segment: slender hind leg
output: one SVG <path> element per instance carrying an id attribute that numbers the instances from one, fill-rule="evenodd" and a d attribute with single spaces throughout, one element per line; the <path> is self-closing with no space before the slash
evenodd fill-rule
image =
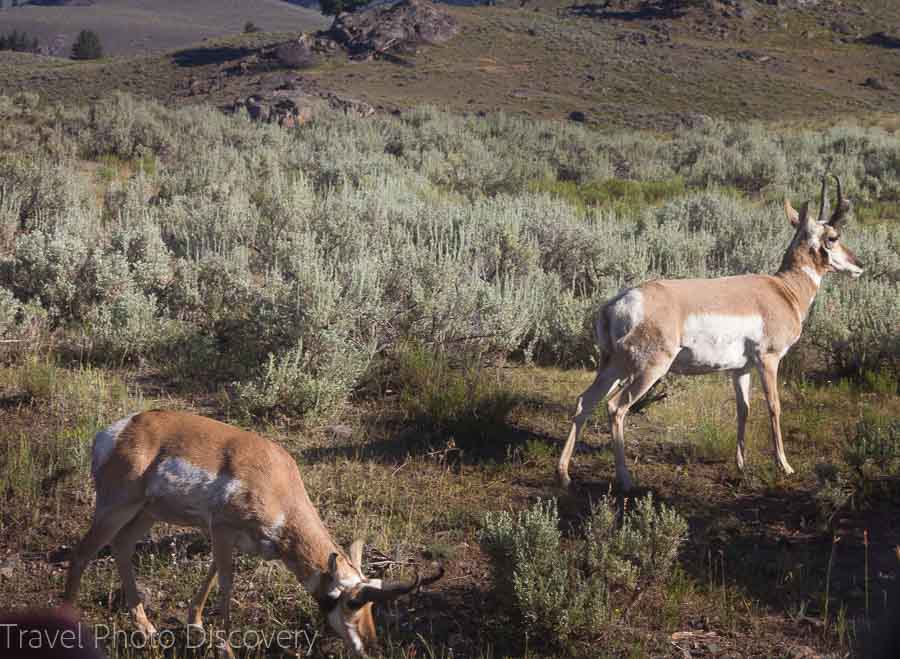
<path id="1" fill-rule="evenodd" d="M 737 372 L 732 374 L 732 379 L 735 392 L 737 419 L 737 436 L 736 463 L 739 470 L 743 472 L 745 464 L 745 429 L 749 411 L 751 377 L 749 372 Z"/>
<path id="2" fill-rule="evenodd" d="M 616 463 L 616 479 L 621 489 L 626 492 L 632 488 L 632 482 L 627 467 L 624 446 L 624 420 L 628 411 L 661 377 L 667 373 L 674 358 L 667 356 L 658 358 L 655 365 L 649 366 L 637 374 L 613 396 L 609 400 L 607 405 Z"/>
<path id="3" fill-rule="evenodd" d="M 147 617 L 138 593 L 132 562 L 132 557 L 137 543 L 149 530 L 153 525 L 155 521 L 147 512 L 141 512 L 117 534 L 111 545 L 118 569 L 122 585 L 125 602 L 139 631 L 148 638 L 156 633 L 156 629 Z"/>
<path id="4" fill-rule="evenodd" d="M 95 511 L 94 519 L 90 529 L 71 554 L 70 563 L 64 595 L 64 600 L 73 605 L 77 597 L 83 572 L 88 563 L 93 559 L 102 547 L 110 543 L 121 529 L 127 525 L 140 511 L 143 504 L 138 502 L 99 507 Z"/>
<path id="5" fill-rule="evenodd" d="M 575 445 L 584 425 L 599 402 L 608 395 L 613 388 L 617 385 L 621 376 L 622 370 L 614 360 L 610 360 L 598 373 L 593 382 L 578 398 L 571 428 L 560 458 L 558 466 L 558 479 L 561 487 L 569 487 L 571 483 L 568 471 L 568 467 Z"/>

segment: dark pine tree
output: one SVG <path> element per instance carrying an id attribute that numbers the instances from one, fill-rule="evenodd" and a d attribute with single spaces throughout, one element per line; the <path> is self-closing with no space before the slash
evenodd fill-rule
<path id="1" fill-rule="evenodd" d="M 82 30 L 79 34 L 72 48 L 72 58 L 82 60 L 97 59 L 103 57 L 103 48 L 99 37 L 96 32 L 89 30 Z"/>

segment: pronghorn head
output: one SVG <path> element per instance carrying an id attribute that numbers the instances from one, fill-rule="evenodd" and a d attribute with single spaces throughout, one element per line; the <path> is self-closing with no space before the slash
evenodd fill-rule
<path id="1" fill-rule="evenodd" d="M 361 655 L 376 645 L 377 639 L 372 610 L 374 602 L 386 602 L 414 591 L 420 587 L 435 582 L 443 576 L 444 572 L 442 565 L 437 574 L 427 578 L 421 578 L 417 573 L 414 579 L 406 581 L 384 581 L 380 579 L 368 579 L 361 572 L 363 541 L 357 540 L 349 548 L 349 559 L 333 552 L 329 559 L 328 572 L 322 575 L 323 588 L 319 591 L 318 602 L 331 627 L 352 649 L 356 654 Z M 349 564 L 350 570 L 341 567 L 341 562 Z M 348 579 L 348 574 L 354 575 Z"/>
<path id="2" fill-rule="evenodd" d="M 833 175 L 837 185 L 837 204 L 833 213 L 828 217 L 827 175 L 822 178 L 822 192 L 818 218 L 812 218 L 809 212 L 809 203 L 804 203 L 799 212 L 793 208 L 790 202 L 786 199 L 784 205 L 786 214 L 791 223 L 797 230 L 792 244 L 793 248 L 806 252 L 818 272 L 846 272 L 857 278 L 864 272 L 854 253 L 840 242 L 842 228 L 851 207 L 850 201 L 842 196 L 841 183 L 837 176 Z"/>

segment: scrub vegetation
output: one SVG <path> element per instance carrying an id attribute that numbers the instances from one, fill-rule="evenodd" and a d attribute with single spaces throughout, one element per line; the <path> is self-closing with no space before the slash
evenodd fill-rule
<path id="1" fill-rule="evenodd" d="M 606 131 L 499 114 L 463 117 L 426 107 L 360 121 L 334 113 L 288 131 L 200 106 L 174 110 L 118 93 L 87 107 L 51 105 L 28 93 L 0 99 L 0 526 L 11 577 L 0 577 L 0 603 L 44 605 L 61 590 L 63 546 L 81 534 L 90 505 L 89 448 L 93 432 L 128 412 L 153 407 L 190 409 L 260 430 L 295 453 L 312 499 L 338 539 L 367 538 L 369 566 L 396 577 L 428 557 L 447 562 L 447 578 L 379 619 L 389 656 L 579 656 L 668 655 L 681 646 L 772 657 L 805 646 L 821 651 L 862 651 L 891 602 L 889 575 L 898 571 L 888 505 L 899 493 L 898 378 L 900 371 L 900 135 L 885 129 L 845 123 L 815 130 L 709 120 L 674 135 Z M 658 277 L 706 277 L 775 270 L 793 233 L 781 207 L 783 198 L 813 201 L 825 162 L 840 177 L 856 211 L 844 238 L 866 268 L 861 279 L 826 278 L 801 339 L 786 361 L 782 424 L 796 476 L 782 479 L 770 464 L 765 406 L 755 397 L 748 428 L 751 470 L 739 477 L 734 467 L 733 392 L 724 378 L 668 379 L 667 397 L 630 422 L 628 453 L 640 490 L 634 500 L 611 496 L 612 456 L 596 418 L 575 457 L 575 492 L 558 492 L 553 469 L 575 397 L 585 386 L 596 358 L 590 330 L 593 311 L 622 287 Z M 181 619 L 196 583 L 172 577 L 193 565 L 198 583 L 209 549 L 201 536 L 162 526 L 138 552 L 138 576 L 149 588 L 151 618 Z M 235 592 L 237 622 L 248 627 L 318 629 L 316 608 L 280 567 L 242 557 Z M 90 619 L 127 621 L 116 603 L 113 563 L 101 559 L 86 574 L 83 604 Z M 872 539 L 862 568 L 862 530 Z"/>

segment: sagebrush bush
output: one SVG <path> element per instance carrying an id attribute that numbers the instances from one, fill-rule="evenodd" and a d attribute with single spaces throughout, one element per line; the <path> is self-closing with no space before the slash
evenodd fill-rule
<path id="1" fill-rule="evenodd" d="M 603 135 L 578 125 L 536 121 L 514 116 L 458 117 L 428 107 L 360 122 L 342 114 L 324 115 L 291 131 L 198 106 L 174 110 L 118 93 L 83 110 L 0 98 L 4 121 L 0 145 L 14 145 L 0 156 L 0 284 L 23 305 L 42 308 L 52 328 L 92 347 L 88 359 L 126 359 L 188 370 L 180 379 L 215 387 L 236 381 L 247 409 L 321 413 L 338 407 L 367 373 L 359 373 L 406 341 L 433 346 L 440 352 L 461 345 L 492 360 L 512 355 L 544 363 L 588 366 L 594 358 L 590 323 L 597 307 L 621 288 L 657 277 L 715 276 L 776 269 L 791 233 L 779 204 L 782 196 L 813 198 L 824 161 L 829 158 L 857 207 L 872 214 L 900 203 L 899 138 L 879 129 L 844 125 L 825 131 L 784 131 L 712 121 L 670 137 L 624 132 Z M 825 367 L 846 372 L 896 371 L 900 245 L 893 231 L 871 222 L 846 233 L 867 269 L 861 281 L 832 280 L 820 294 L 798 349 L 816 351 Z M 19 124 L 46 133 L 37 140 Z"/>
<path id="2" fill-rule="evenodd" d="M 900 420 L 877 412 L 869 412 L 848 429 L 842 443 L 840 465 L 825 463 L 817 465 L 818 488 L 815 496 L 821 516 L 829 523 L 836 512 L 851 504 L 858 508 L 866 506 L 871 501 L 894 496 L 900 491 Z"/>
<path id="3" fill-rule="evenodd" d="M 505 431 L 509 416 L 520 400 L 499 381 L 499 372 L 480 364 L 476 356 L 466 355 L 455 363 L 448 354 L 419 345 L 404 345 L 398 352 L 393 377 L 395 386 L 399 388 L 400 403 L 408 418 L 420 427 L 454 439 L 462 448 L 477 447 Z"/>
<path id="4" fill-rule="evenodd" d="M 651 495 L 633 501 L 619 521 L 613 501 L 605 496 L 595 507 L 584 524 L 584 536 L 565 542 L 560 531 L 556 500 L 540 501 L 514 516 L 507 512 L 487 513 L 479 535 L 480 544 L 492 560 L 496 585 L 501 594 L 510 599 L 521 616 L 540 633 L 532 636 L 563 645 L 570 637 L 593 632 L 613 622 L 620 607 L 626 610 L 639 594 L 665 583 L 670 576 L 679 551 L 687 536 L 687 523 L 676 511 L 663 505 L 655 507 Z"/>
<path id="5" fill-rule="evenodd" d="M 532 636 L 544 640 L 549 644 L 563 643 L 574 633 L 582 632 L 600 622 L 606 614 L 606 590 L 602 588 L 602 582 L 585 583 L 570 563 L 571 555 L 562 545 L 556 501 L 552 499 L 547 501 L 539 501 L 529 509 L 523 510 L 514 517 L 507 512 L 487 513 L 479 535 L 481 545 L 492 560 L 495 581 L 501 593 L 511 599 L 517 610 L 533 630 Z"/>
<path id="6" fill-rule="evenodd" d="M 293 416 L 324 417 L 339 408 L 367 368 L 372 355 L 363 347 L 353 345 L 349 338 L 331 333 L 319 335 L 319 343 L 316 350 L 307 349 L 301 340 L 298 345 L 279 355 L 270 354 L 262 373 L 256 380 L 237 384 L 236 388 L 238 409 L 256 416 L 266 416 L 277 413 Z"/>
<path id="7" fill-rule="evenodd" d="M 0 339 L 6 339 L 11 341 L 22 340 L 22 336 L 39 333 L 43 326 L 46 316 L 44 310 L 41 306 L 32 304 L 22 304 L 10 290 L 0 287 Z"/>

